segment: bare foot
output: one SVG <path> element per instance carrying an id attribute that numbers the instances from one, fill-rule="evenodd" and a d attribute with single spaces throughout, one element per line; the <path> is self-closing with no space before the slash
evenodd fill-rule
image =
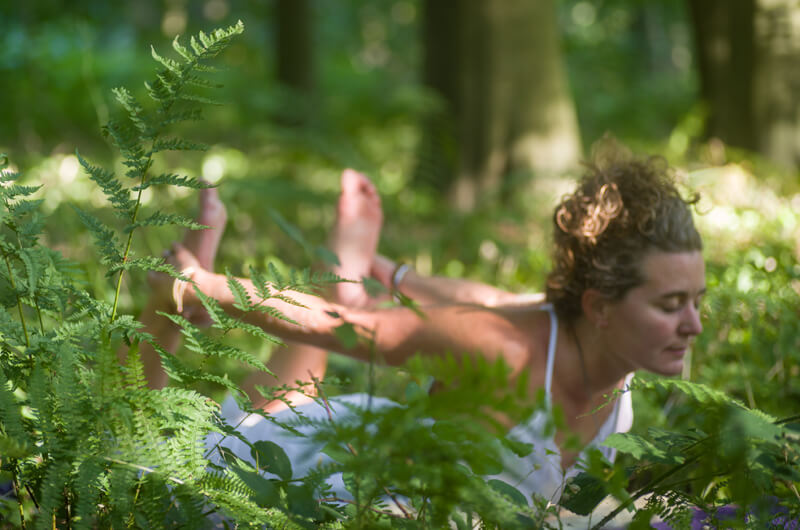
<path id="1" fill-rule="evenodd" d="M 343 282 L 336 284 L 336 296 L 339 303 L 350 306 L 363 307 L 371 301 L 361 282 L 362 278 L 370 276 L 371 264 L 377 248 L 383 217 L 380 199 L 375 187 L 366 176 L 351 169 L 347 169 L 342 172 L 341 183 L 342 191 L 338 201 L 337 218 L 331 238 L 330 247 L 339 259 L 340 266 L 333 268 L 333 272 L 346 279 L 355 281 L 360 283 Z"/>
<path id="2" fill-rule="evenodd" d="M 224 204 L 220 201 L 216 187 L 199 190 L 199 208 L 196 220 L 199 224 L 205 225 L 210 228 L 199 230 L 191 230 L 187 232 L 182 243 L 185 248 L 195 255 L 200 266 L 210 271 L 214 271 L 214 262 L 227 220 L 227 215 Z"/>

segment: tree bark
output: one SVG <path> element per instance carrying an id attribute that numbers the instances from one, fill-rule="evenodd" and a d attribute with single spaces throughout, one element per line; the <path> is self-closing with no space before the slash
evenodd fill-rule
<path id="1" fill-rule="evenodd" d="M 277 78 L 279 82 L 293 89 L 308 93 L 313 89 L 314 79 L 312 35 L 312 12 L 310 0 L 278 0 L 276 5 L 277 37 L 276 47 L 277 53 Z"/>
<path id="2" fill-rule="evenodd" d="M 795 168 L 800 164 L 800 25 L 800 0 L 693 0 L 689 3 L 694 27 L 702 97 L 708 107 L 707 136 L 719 138 L 727 144 L 751 150 L 784 167 Z"/>
<path id="3" fill-rule="evenodd" d="M 757 148 L 760 153 L 779 165 L 790 168 L 797 168 L 800 164 L 800 0 L 759 0 L 755 21 L 756 62 L 754 76 L 754 106 L 757 128 Z"/>
<path id="4" fill-rule="evenodd" d="M 444 3 L 436 0 L 427 0 L 425 7 L 425 82 L 438 93 L 444 102 L 442 112 L 434 121 L 439 128 L 426 131 L 426 138 L 439 137 L 439 142 L 424 142 L 423 170 L 435 168 L 439 188 L 448 191 L 454 207 L 466 211 L 473 209 L 481 197 L 495 197 L 502 187 L 506 176 L 518 172 L 557 172 L 573 167 L 579 159 L 581 150 L 575 108 L 567 85 L 556 24 L 555 5 L 552 0 L 461 0 Z M 445 144 L 449 126 L 453 151 L 435 152 L 435 148 Z"/>
<path id="5" fill-rule="evenodd" d="M 718 138 L 729 144 L 753 150 L 757 150 L 755 119 L 753 104 L 753 77 L 755 64 L 754 31 L 755 0 L 692 0 L 689 5 L 693 21 L 701 96 L 708 109 L 706 131 L 707 137 Z"/>

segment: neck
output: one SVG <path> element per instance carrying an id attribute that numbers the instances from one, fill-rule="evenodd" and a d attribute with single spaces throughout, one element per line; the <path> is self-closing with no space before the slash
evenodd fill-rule
<path id="1" fill-rule="evenodd" d="M 591 400 L 600 395 L 607 394 L 617 387 L 622 379 L 630 372 L 631 368 L 618 362 L 609 349 L 614 346 L 608 344 L 607 338 L 594 326 L 582 317 L 563 325 L 563 329 L 560 333 L 566 347 L 559 354 L 563 359 L 564 367 L 561 371 L 561 381 L 565 389 L 570 389 L 573 396 L 577 399 Z"/>

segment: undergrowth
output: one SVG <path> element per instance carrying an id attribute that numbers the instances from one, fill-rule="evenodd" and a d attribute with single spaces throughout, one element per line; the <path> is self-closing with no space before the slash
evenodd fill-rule
<path id="1" fill-rule="evenodd" d="M 218 404 L 192 386 L 198 382 L 224 387 L 245 411 L 250 409 L 243 391 L 225 375 L 194 368 L 161 348 L 133 317 L 119 311 L 125 275 L 152 272 L 180 276 L 159 257 L 133 255 L 133 240 L 144 231 L 166 225 L 199 228 L 193 221 L 172 213 L 146 211 L 142 198 L 145 189 L 160 194 L 169 186 L 203 188 L 200 180 L 170 173 L 152 174 L 154 157 L 166 151 L 204 149 L 202 145 L 169 135 L 175 124 L 202 118 L 201 106 L 215 103 L 201 92 L 213 89 L 210 62 L 244 29 L 241 24 L 191 38 L 188 47 L 175 39 L 176 60 L 151 52 L 161 69 L 145 86 L 150 105 L 143 105 L 125 88 L 113 92 L 125 114 L 102 129 L 122 156 L 126 170 L 122 177 L 79 157 L 84 170 L 105 195 L 120 222 L 110 225 L 84 209 L 76 212 L 93 238 L 114 297 L 107 301 L 90 293 L 78 263 L 41 244 L 44 221 L 38 187 L 21 185 L 2 157 L 0 250 L 5 266 L 0 268 L 0 467 L 11 488 L 0 500 L 2 521 L 25 528 L 75 527 L 198 528 L 216 525 L 288 528 L 558 528 L 558 508 L 539 498 L 528 499 L 511 485 L 488 477 L 501 471 L 503 450 L 526 455 L 532 448 L 506 440 L 492 410 L 518 422 L 542 404 L 508 381 L 508 368 L 483 361 L 419 358 L 406 367 L 410 378 L 396 408 L 345 407 L 352 421 L 297 417 L 279 426 L 288 432 L 303 432 L 331 458 L 305 475 L 297 475 L 283 447 L 267 440 L 249 440 L 220 420 Z M 741 291 L 741 277 L 712 269 L 709 309 L 718 323 L 695 348 L 744 366 L 742 343 L 767 354 L 738 373 L 741 385 L 720 371 L 718 389 L 681 380 L 639 379 L 632 392 L 657 394 L 672 400 L 672 423 L 654 426 L 645 433 L 614 434 L 608 442 L 631 458 L 612 465 L 594 452 L 583 473 L 567 486 L 563 504 L 579 513 L 590 513 L 609 492 L 621 501 L 621 510 L 645 495 L 653 495 L 633 523 L 643 528 L 654 514 L 681 527 L 695 506 L 708 511 L 733 504 L 740 511 L 734 525 L 759 529 L 784 517 L 800 516 L 800 420 L 789 405 L 772 415 L 757 408 L 775 397 L 797 404 L 797 320 L 796 268 L 783 268 L 778 293 L 759 281 L 763 271 L 755 267 L 747 280 L 765 290 Z M 169 316 L 181 328 L 192 355 L 227 359 L 257 370 L 267 369 L 256 355 L 223 340 L 237 329 L 264 341 L 276 340 L 259 329 L 223 313 L 212 299 L 204 300 L 220 341 L 179 316 Z M 251 274 L 262 299 L 271 295 L 265 284 L 310 290 L 337 278 L 301 272 L 287 280 L 275 267 Z M 147 388 L 138 346 L 146 341 L 155 347 L 172 381 L 160 391 Z M 246 444 L 252 460 L 206 444 L 210 433 Z M 264 310 L 231 276 L 229 283 L 242 311 Z M 447 382 L 446 391 L 430 394 L 425 386 L 430 377 Z M 329 483 L 339 475 L 350 496 L 338 498 Z M 763 367 L 774 375 L 770 390 L 756 384 Z M 320 385 L 321 405 L 330 406 Z"/>

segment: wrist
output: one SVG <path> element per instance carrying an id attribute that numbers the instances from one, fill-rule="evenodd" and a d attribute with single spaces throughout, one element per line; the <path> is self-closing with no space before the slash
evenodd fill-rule
<path id="1" fill-rule="evenodd" d="M 390 288 L 392 292 L 398 291 L 403 280 L 407 274 L 410 270 L 410 266 L 405 263 L 401 263 L 396 266 L 391 276 Z"/>

